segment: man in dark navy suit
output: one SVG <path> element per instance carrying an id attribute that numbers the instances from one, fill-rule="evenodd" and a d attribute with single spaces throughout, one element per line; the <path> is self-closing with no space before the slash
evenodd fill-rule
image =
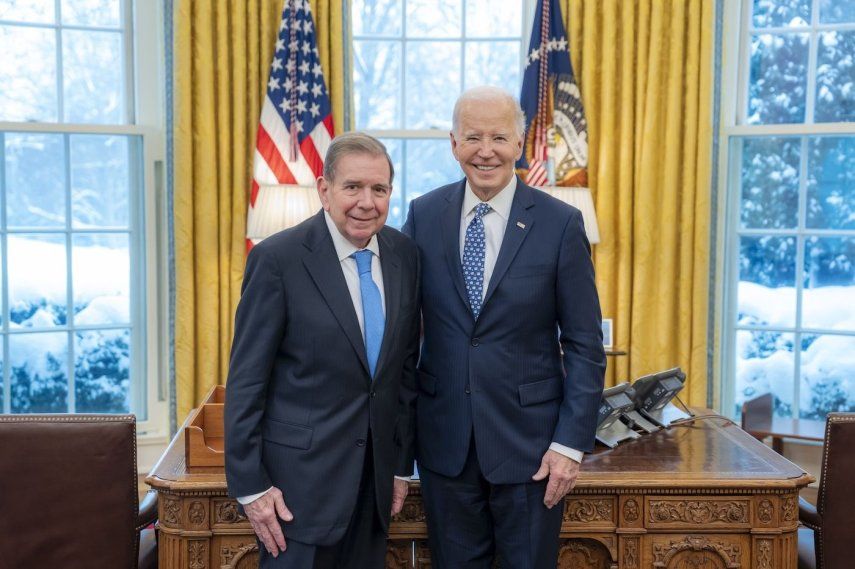
<path id="1" fill-rule="evenodd" d="M 573 488 L 584 451 L 592 450 L 605 367 L 600 311 L 590 252 L 580 211 L 522 183 L 514 174 L 514 165 L 523 149 L 524 118 L 517 102 L 502 90 L 484 86 L 463 93 L 454 108 L 451 150 L 464 171 L 466 179 L 435 190 L 413 201 L 403 231 L 415 239 L 421 258 L 424 338 L 418 368 L 417 457 L 425 502 L 433 566 L 437 569 L 490 568 L 494 554 L 504 567 L 516 569 L 555 569 L 564 495 Z"/>
<path id="2" fill-rule="evenodd" d="M 385 225 L 392 188 L 393 167 L 382 143 L 362 133 L 349 133 L 332 140 L 317 188 L 324 210 L 298 226 L 265 239 L 250 251 L 237 313 L 225 405 L 226 471 L 229 493 L 240 501 L 260 541 L 260 567 L 287 569 L 382 569 L 390 514 L 399 513 L 407 493 L 407 481 L 393 476 L 410 477 L 413 466 L 415 371 L 419 337 L 418 256 L 413 242 Z"/>

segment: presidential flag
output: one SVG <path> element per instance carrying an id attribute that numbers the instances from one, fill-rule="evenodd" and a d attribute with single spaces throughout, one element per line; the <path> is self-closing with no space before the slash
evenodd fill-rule
<path id="1" fill-rule="evenodd" d="M 313 186 L 317 177 L 322 174 L 323 160 L 334 133 L 330 102 L 318 54 L 314 25 L 308 0 L 285 0 L 279 31 L 260 117 L 253 163 L 253 175 L 247 223 L 248 228 L 252 228 L 260 213 L 256 208 L 259 192 L 270 186 L 283 185 Z M 247 247 L 253 246 L 248 238 Z"/>
<path id="2" fill-rule="evenodd" d="M 574 76 L 569 56 L 568 45 L 558 0 L 538 0 L 529 49 L 527 54 L 520 100 L 526 119 L 526 131 L 524 151 L 516 166 L 526 183 L 535 186 L 587 186 L 587 126 L 580 92 Z"/>

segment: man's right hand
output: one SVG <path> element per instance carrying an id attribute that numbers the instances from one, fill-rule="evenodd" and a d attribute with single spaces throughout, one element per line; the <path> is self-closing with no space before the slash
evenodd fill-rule
<path id="1" fill-rule="evenodd" d="M 243 507 L 255 533 L 264 545 L 267 550 L 273 557 L 277 557 L 280 551 L 285 551 L 286 543 L 279 519 L 289 522 L 293 520 L 293 516 L 285 504 L 282 492 L 274 486 L 267 493 Z"/>

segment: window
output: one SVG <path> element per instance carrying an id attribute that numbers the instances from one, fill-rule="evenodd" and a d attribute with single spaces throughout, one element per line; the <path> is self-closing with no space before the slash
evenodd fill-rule
<path id="1" fill-rule="evenodd" d="M 520 92 L 525 39 L 528 35 L 534 6 L 531 1 L 505 0 L 352 0 L 353 65 L 352 74 L 353 123 L 356 129 L 366 131 L 384 141 L 393 160 L 396 176 L 388 223 L 397 227 L 403 224 L 410 200 L 434 188 L 462 178 L 459 166 L 451 154 L 448 138 L 454 101 L 464 88 L 487 84 L 500 86 L 517 96 Z"/>
<path id="2" fill-rule="evenodd" d="M 155 163 L 164 157 L 160 94 L 155 91 L 137 99 L 142 82 L 158 85 L 156 53 L 161 53 L 154 2 L 143 8 L 121 0 L 6 0 L 0 3 L 0 116 L 0 334 L 1 340 L 0 411 L 7 413 L 136 413 L 142 423 L 157 414 L 159 384 L 145 380 L 160 373 L 157 358 L 151 359 L 147 335 L 159 332 L 146 322 L 157 321 L 157 296 L 146 289 L 157 291 L 156 267 L 148 268 L 146 242 L 154 239 Z"/>
<path id="3" fill-rule="evenodd" d="M 855 166 L 855 3 L 830 0 L 745 0 L 728 17 L 724 37 L 740 37 L 739 49 L 725 53 L 722 99 L 723 169 L 727 187 L 724 268 L 723 370 L 725 378 L 724 409 L 736 412 L 743 401 L 770 391 L 774 396 L 776 415 L 820 419 L 829 411 L 855 411 Z"/>

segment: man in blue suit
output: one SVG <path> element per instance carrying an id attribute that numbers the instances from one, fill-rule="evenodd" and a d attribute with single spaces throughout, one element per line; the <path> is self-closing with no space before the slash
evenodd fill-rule
<path id="1" fill-rule="evenodd" d="M 605 368 L 600 311 L 589 247 L 580 211 L 520 182 L 513 168 L 523 149 L 524 117 L 516 100 L 500 89 L 482 86 L 463 93 L 455 105 L 450 145 L 466 176 L 464 180 L 437 189 L 413 201 L 403 231 L 415 240 L 420 254 L 424 338 L 418 367 L 417 440 L 416 449 L 427 515 L 433 566 L 438 569 L 489 568 L 495 554 L 503 567 L 518 569 L 555 568 L 564 497 L 575 483 L 584 451 L 592 450 Z"/>

